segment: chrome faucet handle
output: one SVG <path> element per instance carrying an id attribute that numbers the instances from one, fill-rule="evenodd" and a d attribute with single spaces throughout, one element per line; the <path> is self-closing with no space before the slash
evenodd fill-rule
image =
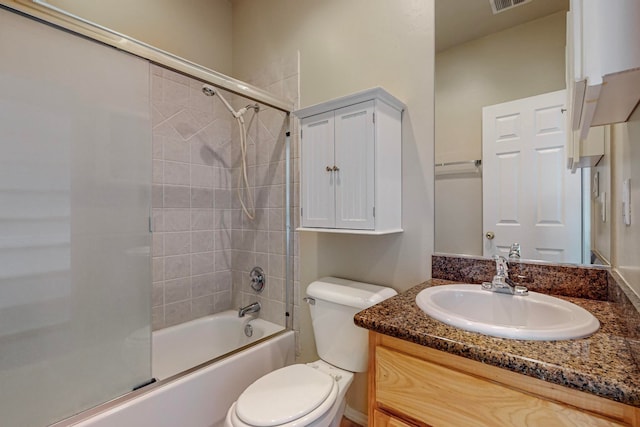
<path id="1" fill-rule="evenodd" d="M 533 283 L 533 281 L 530 277 L 521 275 L 518 274 L 518 275 L 513 276 L 517 282 L 520 283 Z"/>
<path id="2" fill-rule="evenodd" d="M 507 260 L 504 256 L 494 255 L 493 258 L 495 260 L 496 264 L 496 276 L 503 277 L 508 277 L 508 267 Z"/>
<path id="3" fill-rule="evenodd" d="M 510 248 L 509 255 L 508 254 L 509 259 L 516 260 L 521 258 L 521 247 L 519 243 L 515 242 L 513 242 Z"/>
<path id="4" fill-rule="evenodd" d="M 505 281 L 509 287 L 511 292 L 511 294 L 516 295 L 524 296 L 528 295 L 528 288 L 524 286 L 519 285 L 519 284 L 511 279 L 507 278 L 506 277 Z"/>
<path id="5" fill-rule="evenodd" d="M 518 284 L 508 277 L 508 260 L 502 256 L 495 255 L 493 257 L 496 263 L 496 273 L 493 277 L 492 282 L 484 282 L 481 284 L 482 288 L 493 292 L 524 296 L 528 294 L 528 289 L 525 287 Z"/>

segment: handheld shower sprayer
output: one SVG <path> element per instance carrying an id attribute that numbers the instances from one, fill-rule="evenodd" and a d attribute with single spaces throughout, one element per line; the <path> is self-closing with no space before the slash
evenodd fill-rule
<path id="1" fill-rule="evenodd" d="M 202 92 L 207 96 L 213 96 L 216 94 L 215 90 L 212 86 L 205 84 L 202 87 Z"/>
<path id="2" fill-rule="evenodd" d="M 240 141 L 242 168 L 241 174 L 239 178 L 239 184 L 237 189 L 238 193 L 238 197 L 242 208 L 247 217 L 252 221 L 255 217 L 255 208 L 252 195 L 248 184 L 247 163 L 246 159 L 247 153 L 247 132 L 243 116 L 249 109 L 253 109 L 255 114 L 259 112 L 259 106 L 257 103 L 247 105 L 237 111 L 235 111 L 221 93 L 212 86 L 205 84 L 202 87 L 202 92 L 207 96 L 212 96 L 217 95 L 221 101 L 231 114 L 237 121 L 240 133 Z M 249 208 L 245 203 L 243 195 L 246 191 Z"/>
<path id="3" fill-rule="evenodd" d="M 205 95 L 210 96 L 217 95 L 222 102 L 235 119 L 240 119 L 249 109 L 253 109 L 255 113 L 259 112 L 259 106 L 257 103 L 253 104 L 249 104 L 242 108 L 237 111 L 234 110 L 226 99 L 222 95 L 219 91 L 217 91 L 214 87 L 210 85 L 204 84 L 202 87 L 202 91 Z"/>
<path id="4" fill-rule="evenodd" d="M 228 110 L 236 119 L 239 117 L 235 110 L 234 110 L 225 98 L 213 87 L 209 85 L 205 84 L 202 88 L 203 93 L 208 96 L 212 96 L 217 95 L 224 105 Z"/>

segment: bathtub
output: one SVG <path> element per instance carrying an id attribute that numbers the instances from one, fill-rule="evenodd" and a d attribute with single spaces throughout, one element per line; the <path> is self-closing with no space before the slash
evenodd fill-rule
<path id="1" fill-rule="evenodd" d="M 227 410 L 245 388 L 254 381 L 269 372 L 292 363 L 294 358 L 294 333 L 290 331 L 282 332 L 261 342 L 182 375 L 177 374 L 212 359 L 283 329 L 279 326 L 260 319 L 238 318 L 236 311 L 228 311 L 161 330 L 153 333 L 152 373 L 160 382 L 134 393 L 132 398 L 125 397 L 118 399 L 119 403 L 87 419 L 74 423 L 63 424 L 84 427 L 138 427 L 143 426 L 166 427 L 210 427 L 222 425 Z M 251 337 L 245 336 L 244 329 L 249 323 L 254 331 Z"/>
<path id="2" fill-rule="evenodd" d="M 201 318 L 154 332 L 152 338 L 152 375 L 158 380 L 162 380 L 225 354 L 280 331 L 285 328 L 258 318 L 254 319 L 248 315 L 240 319 L 236 311 L 231 310 Z M 244 331 L 246 325 L 250 325 L 252 336 L 247 336 Z"/>

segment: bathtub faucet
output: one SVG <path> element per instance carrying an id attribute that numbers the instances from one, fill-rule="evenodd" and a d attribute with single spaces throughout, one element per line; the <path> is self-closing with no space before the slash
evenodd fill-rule
<path id="1" fill-rule="evenodd" d="M 249 305 L 245 307 L 240 307 L 238 311 L 238 315 L 239 317 L 243 317 L 248 313 L 255 313 L 260 311 L 261 307 L 260 303 L 259 302 L 255 302 L 255 303 Z"/>

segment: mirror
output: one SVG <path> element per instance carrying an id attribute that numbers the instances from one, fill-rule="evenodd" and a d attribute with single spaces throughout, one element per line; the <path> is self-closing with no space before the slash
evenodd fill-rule
<path id="1" fill-rule="evenodd" d="M 435 70 L 435 248 L 436 252 L 482 256 L 487 240 L 482 222 L 483 208 L 482 179 L 490 170 L 482 170 L 482 107 L 494 105 L 565 89 L 565 47 L 566 13 L 569 7 L 569 0 L 536 0 L 493 14 L 491 1 L 465 0 L 435 0 L 436 43 Z M 589 183 L 590 169 L 584 169 L 583 188 L 586 193 L 587 209 L 582 214 L 583 222 L 588 225 L 576 237 L 584 247 L 580 234 L 590 232 Z M 581 258 L 590 263 L 590 251 L 583 247 Z"/>

